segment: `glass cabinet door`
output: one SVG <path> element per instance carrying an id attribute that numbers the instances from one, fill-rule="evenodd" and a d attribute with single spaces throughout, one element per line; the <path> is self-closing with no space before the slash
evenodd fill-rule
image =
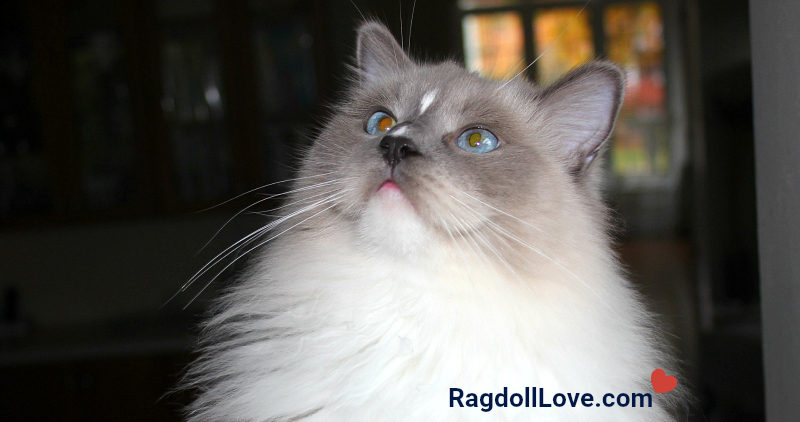
<path id="1" fill-rule="evenodd" d="M 225 127 L 226 110 L 222 86 L 218 40 L 212 16 L 213 8 L 210 2 L 169 2 L 163 2 L 159 12 L 162 32 L 161 49 L 162 100 L 161 107 L 169 128 L 168 134 L 175 191 L 181 203 L 195 203 L 212 201 L 230 194 L 232 190 L 232 160 Z"/>
<path id="2" fill-rule="evenodd" d="M 70 23 L 67 45 L 72 94 L 73 117 L 78 159 L 81 208 L 85 210 L 102 210 L 116 208 L 129 204 L 134 198 L 138 184 L 135 179 L 135 145 L 130 93 L 125 63 L 126 57 L 118 30 L 117 19 L 119 11 L 115 9 L 113 2 L 92 1 L 77 4 L 69 11 Z"/>
<path id="3" fill-rule="evenodd" d="M 40 128 L 41 124 L 35 107 L 31 76 L 31 41 L 28 35 L 23 12 L 20 2 L 10 2 L 0 15 L 0 30 L 5 34 L 0 40 L 0 101 L 0 221 L 5 217 L 26 214 L 35 214 L 51 212 L 53 208 L 52 194 L 49 183 L 50 171 Z"/>

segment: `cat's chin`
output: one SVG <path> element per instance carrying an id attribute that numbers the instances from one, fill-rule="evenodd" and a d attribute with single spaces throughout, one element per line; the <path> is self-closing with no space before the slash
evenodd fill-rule
<path id="1" fill-rule="evenodd" d="M 371 245 L 380 248 L 386 248 L 393 253 L 401 253 L 407 255 L 417 254 L 423 247 L 430 237 L 429 229 L 416 211 L 414 206 L 396 183 L 388 181 L 382 184 L 367 202 L 359 220 L 358 228 L 360 236 Z"/>

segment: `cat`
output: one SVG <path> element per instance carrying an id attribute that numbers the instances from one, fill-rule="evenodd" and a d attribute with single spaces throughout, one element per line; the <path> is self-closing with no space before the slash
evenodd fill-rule
<path id="1" fill-rule="evenodd" d="M 610 246 L 608 214 L 601 197 L 601 155 L 618 113 L 624 89 L 624 74 L 615 64 L 597 60 L 573 70 L 549 87 L 537 87 L 518 76 L 504 82 L 482 78 L 452 62 L 421 64 L 409 58 L 384 25 L 369 20 L 358 28 L 356 62 L 349 91 L 320 132 L 304 158 L 282 218 L 244 239 L 253 244 L 254 261 L 238 283 L 221 295 L 201 334 L 200 356 L 187 371 L 185 386 L 198 392 L 186 415 L 189 421 L 434 421 L 513 420 L 669 421 L 680 392 L 654 393 L 649 379 L 657 367 L 672 375 L 677 370 L 650 313 L 624 276 Z M 485 406 L 486 393 L 525 393 L 525 387 L 536 387 L 547 404 L 558 394 L 592 393 L 595 401 L 588 406 L 540 407 Z M 605 393 L 651 394 L 652 407 L 600 406 Z"/>

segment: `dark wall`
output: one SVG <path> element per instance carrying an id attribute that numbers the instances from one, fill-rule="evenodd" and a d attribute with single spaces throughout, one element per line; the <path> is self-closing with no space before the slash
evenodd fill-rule
<path id="1" fill-rule="evenodd" d="M 696 211 L 695 229 L 698 253 L 700 306 L 704 315 L 699 346 L 697 394 L 702 404 L 702 417 L 717 421 L 755 421 L 764 419 L 763 382 L 759 304 L 758 247 L 757 242 L 751 76 L 750 25 L 747 0 L 703 0 L 691 2 L 698 14 L 698 36 L 695 41 L 697 90 L 691 93 L 701 105 L 694 117 L 699 129 L 694 148 L 696 177 L 694 181 L 695 200 L 692 204 Z"/>
<path id="2" fill-rule="evenodd" d="M 790 0 L 763 2 L 751 0 L 754 95 L 757 176 L 762 299 L 762 311 L 764 326 L 764 346 L 767 400 L 767 417 L 769 421 L 793 420 L 800 414 L 800 401 L 789 399 L 797 396 L 797 381 L 800 377 L 800 360 L 797 355 L 800 344 L 800 254 L 800 183 L 800 144 L 797 137 L 800 132 L 800 88 L 797 77 L 800 66 L 800 51 L 795 47 L 800 38 L 800 30 L 796 19 L 800 14 L 800 3 Z"/>
<path id="3" fill-rule="evenodd" d="M 702 116 L 705 136 L 708 221 L 708 235 L 712 239 L 710 257 L 714 299 L 724 306 L 728 303 L 758 305 L 758 274 L 755 205 L 755 185 L 752 107 L 749 21 L 747 0 L 707 0 L 699 2 L 701 27 L 700 42 L 703 112 Z"/>

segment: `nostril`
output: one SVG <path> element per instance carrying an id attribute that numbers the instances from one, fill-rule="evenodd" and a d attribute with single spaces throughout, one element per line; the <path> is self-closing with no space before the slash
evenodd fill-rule
<path id="1" fill-rule="evenodd" d="M 399 147 L 399 149 L 398 154 L 400 158 L 400 159 L 404 159 L 409 151 L 410 147 L 408 145 L 404 144 Z"/>
<path id="2" fill-rule="evenodd" d="M 383 150 L 387 150 L 387 152 L 390 148 L 390 140 L 385 137 L 380 141 L 379 145 L 379 149 L 380 148 Z"/>
<path id="3" fill-rule="evenodd" d="M 401 158 L 405 158 L 409 156 L 418 154 L 418 152 L 414 144 L 409 142 L 410 143 L 405 143 L 400 146 L 399 150 L 400 156 Z"/>
<path id="4" fill-rule="evenodd" d="M 386 135 L 379 143 L 379 149 L 387 162 L 392 165 L 395 165 L 409 156 L 419 154 L 414 143 L 409 138 L 396 136 Z"/>

